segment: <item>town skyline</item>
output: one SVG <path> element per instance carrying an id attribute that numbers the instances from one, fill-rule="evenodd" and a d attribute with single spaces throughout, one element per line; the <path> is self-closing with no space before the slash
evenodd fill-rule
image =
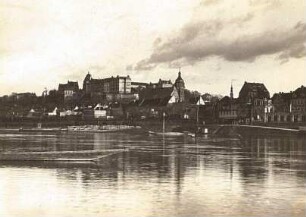
<path id="1" fill-rule="evenodd" d="M 100 80 L 119 77 L 130 77 L 130 75 L 111 75 L 108 77 L 97 77 L 89 72 L 85 73 L 84 72 L 84 77 L 79 81 L 80 80 L 75 80 L 69 79 L 65 81 L 61 81 L 60 83 L 54 85 L 54 87 L 49 89 L 45 88 L 40 91 L 36 92 L 35 91 L 15 92 L 13 91 L 9 93 L 4 95 L 0 95 L 0 97 L 7 96 L 12 94 L 27 93 L 33 93 L 37 95 L 37 96 L 41 96 L 46 92 L 47 95 L 49 91 L 57 91 L 60 85 L 65 85 L 70 82 L 75 83 L 75 82 L 79 84 L 81 91 L 82 89 L 82 83 L 84 82 L 84 78 L 88 73 L 96 79 Z M 221 97 L 228 96 L 234 98 L 238 98 L 240 90 L 245 84 L 246 83 L 256 83 L 265 84 L 264 82 L 246 81 L 244 81 L 242 85 L 238 87 L 234 85 L 234 80 L 233 78 L 229 84 L 228 91 L 228 93 L 223 94 L 211 92 L 201 92 L 198 90 L 190 88 L 186 85 L 186 89 L 193 92 L 197 92 L 201 94 L 201 95 L 205 94 L 209 94 L 213 96 L 217 96 Z M 158 79 L 154 81 L 135 81 L 131 79 L 132 83 L 136 82 L 137 83 L 141 83 L 148 84 L 146 85 L 153 84 L 152 85 L 157 83 L 160 81 L 170 81 L 173 85 L 175 80 L 176 79 L 169 79 L 164 77 Z M 290 93 L 301 87 L 305 87 L 306 86 L 302 84 L 301 86 L 295 87 L 291 90 L 285 91 L 270 92 L 271 96 L 270 95 L 271 98 L 274 94 L 283 93 Z M 177 72 L 181 73 L 181 68 Z M 182 72 L 182 76 L 184 79 L 184 75 Z"/>
<path id="2" fill-rule="evenodd" d="M 14 92 L 34 92 L 39 96 L 46 86 L 47 90 L 56 89 L 58 84 L 68 80 L 81 82 L 88 70 L 95 78 L 101 78 L 120 75 L 124 76 L 129 75 L 133 81 L 156 82 L 160 78 L 174 81 L 180 66 L 187 89 L 205 93 L 229 95 L 231 82 L 233 82 L 235 98 L 245 81 L 263 83 L 271 93 L 290 92 L 306 83 L 305 41 L 306 35 L 305 1 L 300 0 L 290 1 L 281 1 L 249 0 L 238 5 L 233 1 L 212 0 L 200 1 L 168 1 L 161 6 L 161 2 L 143 1 L 136 2 L 122 1 L 113 2 L 101 1 L 46 1 L 40 2 L 36 1 L 26 2 L 16 0 L 12 1 L 3 0 L 0 4 L 1 32 L 0 39 L 0 96 L 8 95 Z"/>

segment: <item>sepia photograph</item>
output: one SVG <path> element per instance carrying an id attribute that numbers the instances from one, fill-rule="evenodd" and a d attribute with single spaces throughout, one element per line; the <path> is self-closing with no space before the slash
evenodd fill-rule
<path id="1" fill-rule="evenodd" d="M 220 217 L 306 217 L 306 0 L 74 0 L 0 0 L 0 217 Z"/>

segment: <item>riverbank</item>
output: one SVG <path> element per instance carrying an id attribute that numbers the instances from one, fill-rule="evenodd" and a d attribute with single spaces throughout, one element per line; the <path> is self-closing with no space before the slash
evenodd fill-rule
<path id="1" fill-rule="evenodd" d="M 0 122 L 0 131 L 22 129 L 35 129 L 39 126 L 43 129 L 65 129 L 71 126 L 132 126 L 134 127 L 139 126 L 143 129 L 147 131 L 155 131 L 157 132 L 162 131 L 162 120 L 158 119 L 150 119 L 129 121 L 125 120 L 89 120 L 91 121 L 79 120 L 58 119 L 56 120 L 50 120 L 32 121 L 28 120 L 24 121 L 20 121 Z M 166 120 L 165 129 L 169 132 L 175 131 L 180 132 L 186 131 L 193 132 L 197 131 L 197 125 L 195 120 Z"/>
<path id="2" fill-rule="evenodd" d="M 258 135 L 265 136 L 274 136 L 272 135 L 280 136 L 278 135 L 287 136 L 306 136 L 306 130 L 303 128 L 296 129 L 281 127 L 266 126 L 246 125 L 221 125 L 214 131 L 214 135 L 223 136 L 239 136 L 243 137 L 250 136 Z"/>
<path id="3" fill-rule="evenodd" d="M 57 119 L 59 120 L 42 120 L 41 122 L 35 121 L 20 121 L 0 122 L 0 132 L 15 132 L 21 129 L 25 132 L 26 131 L 39 131 L 46 132 L 50 129 L 50 132 L 57 132 L 66 131 L 69 126 L 74 126 L 78 127 L 85 126 L 98 126 L 107 128 L 109 126 L 117 126 L 117 128 L 121 128 L 118 126 L 129 126 L 134 127 L 139 126 L 142 130 L 147 131 L 162 132 L 162 119 L 154 119 L 134 120 L 133 122 L 125 120 L 93 120 L 89 121 L 81 120 Z M 298 134 L 299 128 L 305 126 L 306 124 L 297 124 L 293 123 L 287 124 L 273 124 L 257 123 L 253 123 L 253 125 L 231 125 L 209 124 L 197 124 L 195 120 L 174 119 L 167 119 L 165 125 L 165 132 L 183 132 L 187 131 L 193 133 L 201 131 L 205 131 L 210 134 L 214 132 L 222 126 L 229 126 L 234 129 L 234 133 L 249 134 L 276 134 L 283 133 L 283 128 L 286 134 Z M 41 129 L 37 128 L 40 124 Z M 227 133 L 221 133 L 225 135 Z"/>

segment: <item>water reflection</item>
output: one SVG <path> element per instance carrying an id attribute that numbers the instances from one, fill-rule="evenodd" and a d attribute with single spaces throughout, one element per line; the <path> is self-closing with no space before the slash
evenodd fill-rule
<path id="1" fill-rule="evenodd" d="M 195 140 L 191 138 L 165 138 L 139 133 L 112 133 L 100 134 L 88 133 L 80 134 L 76 133 L 50 134 L 21 134 L 0 134 L 0 151 L 48 151 L 113 149 L 125 147 L 130 151 L 123 153 L 119 153 L 107 159 L 101 165 L 37 164 L 39 163 L 23 164 L 16 162 L 0 163 L 0 201 L 0 216 L 13 216 L 20 211 L 23 215 L 30 210 L 37 216 L 84 216 L 84 214 L 92 216 L 209 216 L 214 215 L 241 216 L 272 216 L 305 215 L 306 159 L 306 140 L 302 137 L 262 137 L 252 136 L 240 141 L 220 138 L 204 138 Z M 10 201 L 14 200 L 14 206 Z M 27 197 L 31 193 L 32 197 Z"/>

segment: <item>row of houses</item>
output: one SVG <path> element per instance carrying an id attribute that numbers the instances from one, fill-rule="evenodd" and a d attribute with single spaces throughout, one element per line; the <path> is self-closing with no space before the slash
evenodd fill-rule
<path id="1" fill-rule="evenodd" d="M 68 117 L 80 119 L 92 119 L 96 118 L 109 119 L 114 119 L 114 115 L 117 119 L 118 117 L 123 118 L 123 110 L 121 104 L 114 102 L 116 103 L 111 103 L 107 105 L 103 105 L 99 103 L 94 106 L 80 107 L 76 106 L 73 108 L 55 107 L 51 110 L 47 110 L 39 108 L 32 108 L 28 111 L 20 112 L 16 112 L 13 117 L 18 118 L 30 118 L 34 119 L 49 118 L 53 119 L 54 118 L 66 118 Z"/>
<path id="2" fill-rule="evenodd" d="M 260 83 L 251 83 L 245 82 L 239 93 L 239 97 L 234 99 L 232 93 L 228 96 L 224 97 L 219 101 L 217 106 L 218 116 L 218 122 L 227 123 L 247 123 L 260 122 L 267 123 L 271 122 L 273 123 L 296 122 L 306 122 L 306 88 L 302 86 L 294 91 L 289 93 L 276 93 L 270 99 L 270 94 L 264 84 Z"/>
<path id="3" fill-rule="evenodd" d="M 269 92 L 265 85 L 261 83 L 257 83 L 245 82 L 242 87 L 237 98 L 234 97 L 232 85 L 229 95 L 221 98 L 212 96 L 208 94 L 204 95 L 188 95 L 188 90 L 183 89 L 185 97 L 183 101 L 178 101 L 179 95 L 176 86 L 164 88 L 146 89 L 139 95 L 139 99 L 130 104 L 126 110 L 130 115 L 148 117 L 161 117 L 162 113 L 166 113 L 168 117 L 184 119 L 194 119 L 199 122 L 214 123 L 239 123 L 243 124 L 258 123 L 279 123 L 298 122 L 296 123 L 306 122 L 306 88 L 302 86 L 294 91 L 289 93 L 279 93 L 275 94 L 271 97 Z"/>
<path id="4" fill-rule="evenodd" d="M 181 119 L 193 119 L 200 123 L 204 122 L 209 123 L 249 123 L 260 122 L 264 123 L 273 122 L 306 122 L 305 118 L 306 114 L 306 88 L 302 86 L 294 91 L 286 93 L 276 93 L 271 97 L 269 92 L 263 83 L 257 83 L 245 82 L 241 89 L 237 98 L 234 98 L 233 87 L 231 87 L 229 96 L 222 97 L 214 96 L 207 94 L 201 95 L 197 92 L 192 92 L 185 88 L 185 83 L 179 70 L 177 78 L 173 84 L 171 80 L 164 80 L 160 79 L 155 83 L 135 82 L 128 76 L 119 76 L 100 79 L 93 78 L 90 73 L 87 73 L 84 79 L 82 88 L 79 88 L 78 82 L 72 81 L 59 85 L 57 90 L 45 91 L 41 97 L 36 98 L 36 95 L 31 93 L 19 94 L 15 94 L 6 102 L 11 102 L 10 106 L 10 114 L 26 117 L 65 117 L 100 118 L 119 118 L 130 119 L 161 118 L 164 112 L 168 118 Z M 23 102 L 24 112 L 16 112 L 15 102 Z"/>

